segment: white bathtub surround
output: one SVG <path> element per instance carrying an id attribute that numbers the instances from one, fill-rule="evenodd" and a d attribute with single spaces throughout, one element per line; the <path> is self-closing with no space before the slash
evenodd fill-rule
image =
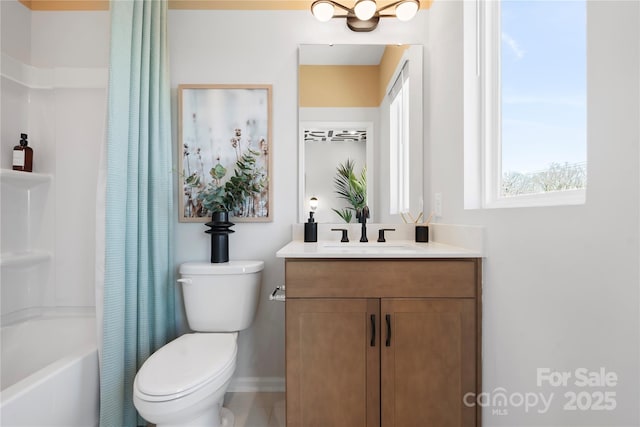
<path id="1" fill-rule="evenodd" d="M 57 307 L 59 293 L 56 287 L 55 248 L 55 181 L 51 173 L 28 173 L 2 169 L 0 173 L 1 189 L 1 251 L 0 255 L 1 285 L 0 335 L 1 339 L 0 372 L 1 395 L 0 410 L 0 426 L 43 426 L 78 427 L 98 424 L 98 363 L 96 343 L 96 326 L 93 308 Z M 36 158 L 35 166 L 47 170 L 47 159 Z M 2 78 L 3 88 L 8 81 L 3 68 Z M 34 100 L 41 100 L 36 94 L 31 94 Z"/>
<path id="2" fill-rule="evenodd" d="M 96 168 L 93 162 L 95 149 L 94 136 L 103 134 L 107 68 L 106 63 L 100 61 L 99 37 L 90 36 L 74 39 L 77 45 L 72 48 L 57 43 L 65 32 L 44 28 L 39 24 L 46 14 L 33 13 L 17 0 L 0 1 L 2 20 L 2 51 L 0 55 L 0 79 L 2 86 L 2 142 L 0 179 L 2 183 L 2 252 L 0 259 L 2 270 L 1 322 L 3 326 L 42 315 L 48 316 L 52 311 L 67 312 L 94 306 L 92 240 L 93 219 L 84 207 L 90 205 L 95 188 L 91 174 Z M 34 151 L 34 173 L 22 173 L 16 181 L 8 154 L 20 132 L 27 132 Z M 101 27 L 98 14 L 82 14 L 92 28 L 98 35 Z M 58 62 L 57 53 L 72 52 L 66 57 L 75 56 L 81 61 Z M 77 24 L 71 20 L 62 27 L 69 32 Z M 92 49 L 90 54 L 79 46 L 90 40 L 84 47 Z"/>
<path id="3" fill-rule="evenodd" d="M 31 375 L 35 372 L 57 361 L 77 352 L 78 349 L 86 347 L 91 348 L 96 348 L 95 319 L 93 310 L 61 309 L 44 310 L 35 315 L 28 318 L 22 317 L 11 323 L 4 323 L 0 331 L 0 386 L 3 391 Z M 7 395 L 2 394 L 3 402 Z"/>
<path id="4" fill-rule="evenodd" d="M 1 240 L 0 263 L 1 321 L 3 325 L 22 317 L 32 315 L 43 307 L 51 306 L 55 304 L 53 276 L 55 271 L 53 263 L 53 229 L 54 223 L 47 215 L 51 213 L 53 204 L 51 194 L 53 177 L 49 174 L 32 173 L 1 169 L 0 174 L 0 203 L 1 209 L 0 220 Z"/>
<path id="5" fill-rule="evenodd" d="M 81 89 L 106 88 L 107 82 L 108 72 L 106 68 L 73 67 L 59 67 L 51 68 L 37 67 L 26 64 L 4 53 L 0 53 L 0 75 L 5 78 L 26 87 L 33 89 L 63 89 L 61 88 Z"/>
<path id="6" fill-rule="evenodd" d="M 0 426 L 40 426 L 75 427 L 98 426 L 98 360 L 95 335 L 95 317 L 84 313 L 64 315 L 49 313 L 39 317 L 1 327 L 1 364 L 2 400 L 0 404 Z"/>

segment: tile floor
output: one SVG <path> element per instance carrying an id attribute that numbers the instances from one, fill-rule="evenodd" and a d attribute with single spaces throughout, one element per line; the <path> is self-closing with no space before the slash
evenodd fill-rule
<path id="1" fill-rule="evenodd" d="M 257 393 L 243 392 L 234 393 L 229 392 L 225 394 L 224 406 L 230 409 L 235 415 L 235 427 L 285 427 L 285 392 L 261 392 Z"/>

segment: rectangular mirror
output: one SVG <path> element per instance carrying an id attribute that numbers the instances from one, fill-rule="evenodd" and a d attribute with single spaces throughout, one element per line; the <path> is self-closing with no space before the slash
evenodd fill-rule
<path id="1" fill-rule="evenodd" d="M 402 216 L 417 218 L 423 210 L 423 49 L 421 45 L 300 45 L 299 53 L 299 222 L 305 222 L 309 216 L 311 199 L 316 198 L 319 204 L 314 213 L 316 221 L 323 223 L 343 223 L 351 216 L 350 222 L 357 222 L 354 208 L 356 204 L 339 195 L 336 179 L 341 180 L 337 169 L 352 170 L 356 185 L 348 186 L 349 179 L 342 181 L 348 191 L 356 194 L 366 180 L 366 193 L 362 196 L 370 210 L 370 222 L 398 223 L 403 221 Z"/>

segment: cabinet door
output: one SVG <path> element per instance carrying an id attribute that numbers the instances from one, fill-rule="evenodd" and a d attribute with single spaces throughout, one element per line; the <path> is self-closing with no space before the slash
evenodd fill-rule
<path id="1" fill-rule="evenodd" d="M 286 406 L 287 427 L 371 427 L 380 425 L 380 376 L 379 372 L 380 344 L 379 299 L 301 299 L 287 298 L 286 305 Z"/>
<path id="2" fill-rule="evenodd" d="M 463 399 L 466 392 L 476 392 L 476 346 L 475 301 L 470 299 L 383 299 L 381 305 L 382 328 L 381 367 L 382 427 L 467 427 L 476 425 L 476 408 L 464 406 Z"/>

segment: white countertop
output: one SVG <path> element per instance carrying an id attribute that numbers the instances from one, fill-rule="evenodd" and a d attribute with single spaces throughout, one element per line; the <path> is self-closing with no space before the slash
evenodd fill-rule
<path id="1" fill-rule="evenodd" d="M 301 240 L 293 240 L 278 251 L 275 255 L 280 258 L 412 258 L 482 258 L 482 252 L 437 242 L 418 243 L 412 240 L 389 240 L 383 243 L 372 241 L 366 243 L 354 242 L 343 243 L 325 240 L 313 243 L 306 243 Z"/>

